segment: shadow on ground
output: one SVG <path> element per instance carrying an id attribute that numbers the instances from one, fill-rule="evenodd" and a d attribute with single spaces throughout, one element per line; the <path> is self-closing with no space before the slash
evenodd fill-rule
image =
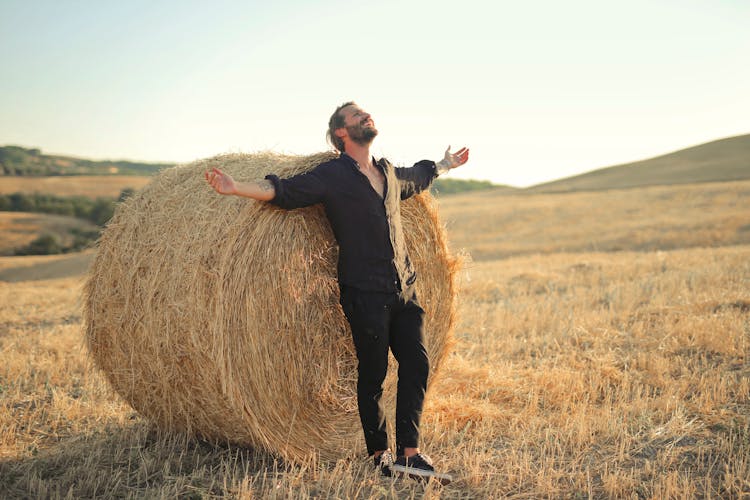
<path id="1" fill-rule="evenodd" d="M 195 497 L 237 495 L 242 493 L 243 480 L 247 488 L 251 487 L 244 478 L 252 477 L 256 487 L 265 486 L 271 488 L 274 481 L 285 474 L 304 473 L 304 467 L 293 467 L 260 450 L 223 446 L 184 437 L 159 433 L 142 422 L 125 427 L 110 427 L 91 435 L 77 436 L 62 440 L 47 450 L 32 452 L 31 456 L 19 459 L 5 459 L 0 461 L 0 488 L 3 498 L 45 498 L 68 497 L 77 498 L 110 497 Z"/>

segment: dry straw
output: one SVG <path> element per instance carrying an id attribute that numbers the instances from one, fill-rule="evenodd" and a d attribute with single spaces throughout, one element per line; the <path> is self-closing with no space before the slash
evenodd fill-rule
<path id="1" fill-rule="evenodd" d="M 216 165 L 242 181 L 262 178 L 270 172 L 286 177 L 309 170 L 334 154 L 324 153 L 304 157 L 262 153 L 223 155 L 162 171 L 149 185 L 121 204 L 104 232 L 84 290 L 86 340 L 94 359 L 116 391 L 136 409 L 163 429 L 179 431 L 214 440 L 264 448 L 288 460 L 299 461 L 316 454 L 325 459 L 340 457 L 345 450 L 362 451 L 363 447 L 356 400 L 356 359 L 348 327 L 339 304 L 336 276 L 337 246 L 321 206 L 285 212 L 263 202 L 215 194 L 203 179 L 203 171 Z M 423 193 L 402 203 L 402 215 L 409 253 L 419 275 L 417 293 L 426 313 L 426 343 L 434 375 L 448 351 L 455 315 L 457 259 L 450 254 L 430 193 Z M 387 411 L 393 413 L 396 371 L 391 367 L 386 384 Z"/>

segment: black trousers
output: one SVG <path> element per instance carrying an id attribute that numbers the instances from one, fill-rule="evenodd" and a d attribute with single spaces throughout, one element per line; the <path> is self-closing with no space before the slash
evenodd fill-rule
<path id="1" fill-rule="evenodd" d="M 424 343 L 423 329 L 424 311 L 418 303 L 415 295 L 405 302 L 397 293 L 366 292 L 354 288 L 341 286 L 341 305 L 350 324 L 358 361 L 358 380 L 357 385 L 358 407 L 365 438 L 368 454 L 388 448 L 385 419 L 381 399 L 388 363 L 388 353 L 389 347 L 399 364 L 398 373 L 396 420 L 396 449 L 398 455 L 403 455 L 405 447 L 418 447 L 420 421 L 429 371 L 429 362 Z"/>

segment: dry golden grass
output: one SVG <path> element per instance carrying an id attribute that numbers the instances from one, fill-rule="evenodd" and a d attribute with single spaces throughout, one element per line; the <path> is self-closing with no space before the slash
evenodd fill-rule
<path id="1" fill-rule="evenodd" d="M 113 175 L 111 176 L 58 176 L 38 177 L 16 176 L 3 176 L 0 185 L 0 194 L 9 194 L 18 192 L 25 193 L 40 193 L 61 196 L 70 196 L 105 197 L 114 198 L 118 197 L 123 189 L 128 188 L 139 189 L 146 185 L 152 178 L 148 176 L 129 176 Z"/>
<path id="2" fill-rule="evenodd" d="M 654 187 L 606 191 L 552 194 L 510 194 L 490 191 L 440 198 L 441 215 L 447 224 L 450 237 L 456 247 L 468 249 L 475 260 L 503 258 L 513 255 L 566 251 L 571 252 L 590 251 L 651 250 L 750 243 L 750 181 Z"/>
<path id="3" fill-rule="evenodd" d="M 309 497 L 362 498 L 641 498 L 748 497 L 750 486 L 750 244 L 714 246 L 685 237 L 689 247 L 661 251 L 563 252 L 580 240 L 595 241 L 602 226 L 585 217 L 577 226 L 569 222 L 570 240 L 562 231 L 547 255 L 531 254 L 469 263 L 462 276 L 456 346 L 429 392 L 423 420 L 423 449 L 458 480 L 446 487 L 378 477 L 364 458 L 288 465 L 261 451 L 222 446 L 157 433 L 109 390 L 103 379 L 91 366 L 83 349 L 79 297 L 81 279 L 0 283 L 0 489 L 8 497 L 186 497 L 289 498 Z M 518 239 L 529 238 L 548 227 L 542 196 L 504 198 L 493 202 L 501 214 L 510 198 L 519 214 L 532 214 Z M 680 188 L 673 188 L 671 213 L 685 205 L 682 228 L 691 233 L 694 212 Z M 568 197 L 569 205 L 583 207 L 586 193 Z M 479 240 L 493 227 L 478 226 L 474 237 Z M 538 248 L 539 242 L 518 242 L 521 248 Z M 630 198 L 640 203 L 642 193 L 630 190 Z M 619 220 L 611 219 L 609 228 L 615 232 Z M 730 197 L 736 186 L 725 185 Z"/>

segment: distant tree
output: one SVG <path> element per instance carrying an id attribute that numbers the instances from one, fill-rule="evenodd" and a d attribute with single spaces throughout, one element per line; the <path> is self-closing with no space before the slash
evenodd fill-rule
<path id="1" fill-rule="evenodd" d="M 82 196 L 59 197 L 54 195 L 34 193 L 32 194 L 15 193 L 8 195 L 0 195 L 0 210 L 46 213 L 73 216 L 77 218 L 88 220 L 98 225 L 102 226 L 112 217 L 116 203 L 115 199 L 105 198 L 99 198 L 95 200 Z"/>
<path id="2" fill-rule="evenodd" d="M 97 198 L 92 208 L 88 219 L 101 226 L 104 226 L 114 214 L 114 202 L 111 200 L 103 198 Z"/>
<path id="3" fill-rule="evenodd" d="M 122 189 L 117 201 L 121 202 L 130 197 L 135 193 L 135 189 L 130 187 L 125 187 L 127 188 Z"/>
<path id="4" fill-rule="evenodd" d="M 92 201 L 88 199 L 81 197 L 74 197 L 70 200 L 73 207 L 73 215 L 78 218 L 88 219 L 89 214 Z"/>
<path id="5" fill-rule="evenodd" d="M 71 228 L 69 232 L 73 235 L 73 241 L 71 245 L 63 250 L 66 252 L 83 250 L 91 247 L 99 236 L 100 232 L 97 230 L 84 230 L 77 228 Z"/>
<path id="6" fill-rule="evenodd" d="M 20 248 L 15 251 L 16 255 L 41 255 L 58 254 L 63 252 L 63 249 L 57 237 L 51 234 L 43 234 L 34 240 L 25 247 Z"/>
<path id="7" fill-rule="evenodd" d="M 34 211 L 35 205 L 33 198 L 29 196 L 22 193 L 14 193 L 10 195 L 10 203 L 12 211 Z"/>
<path id="8" fill-rule="evenodd" d="M 448 178 L 446 179 L 438 179 L 434 181 L 431 190 L 434 194 L 452 194 L 461 192 L 479 190 L 492 188 L 497 186 L 488 181 L 453 179 Z"/>

